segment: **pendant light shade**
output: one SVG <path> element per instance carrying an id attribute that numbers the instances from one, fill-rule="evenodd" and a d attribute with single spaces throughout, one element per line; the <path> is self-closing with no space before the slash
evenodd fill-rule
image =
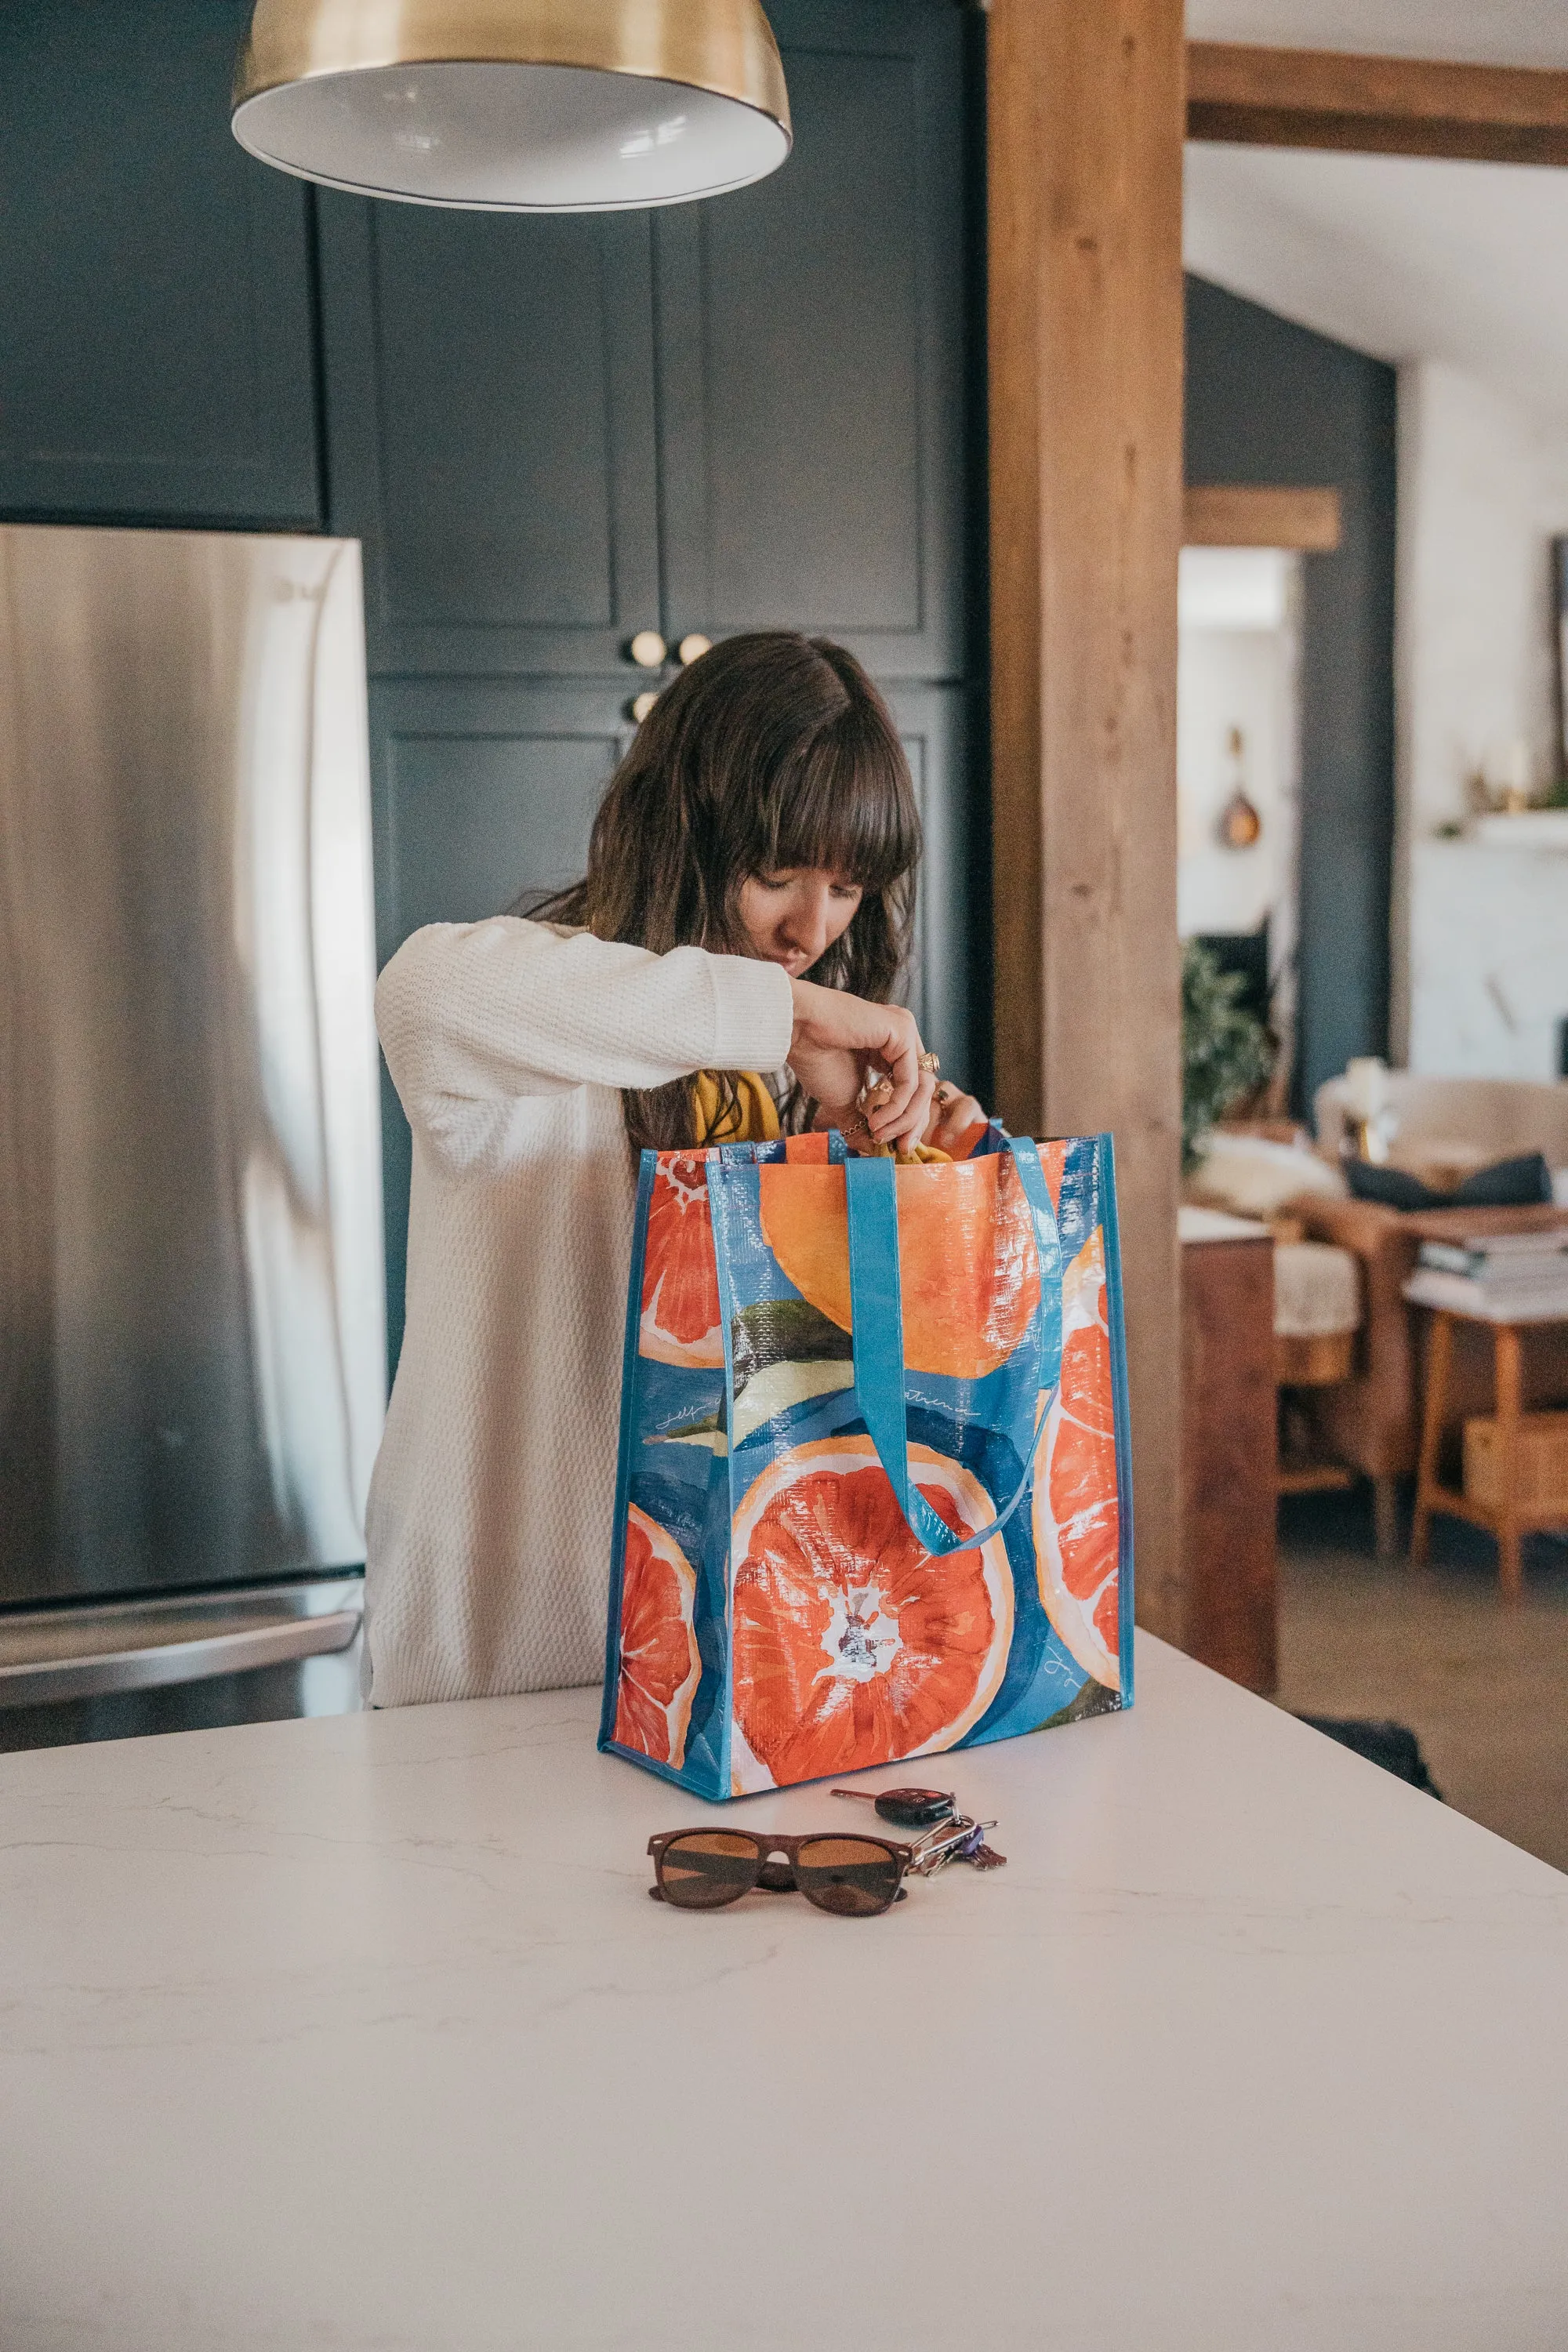
<path id="1" fill-rule="evenodd" d="M 241 144 L 267 163 L 330 186 L 424 204 L 504 211 L 609 211 L 680 202 L 742 186 L 771 173 L 789 155 L 792 133 L 782 62 L 759 0 L 258 0 L 236 77 L 232 129 Z"/>

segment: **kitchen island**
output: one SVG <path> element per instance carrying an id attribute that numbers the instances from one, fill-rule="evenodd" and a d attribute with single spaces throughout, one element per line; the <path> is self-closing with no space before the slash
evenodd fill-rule
<path id="1" fill-rule="evenodd" d="M 597 1696 L 581 1691 L 0 1756 L 0 2341 L 8 2352 L 670 2352 L 1083 2347 L 1083 2352 L 1515 2352 L 1568 2341 L 1568 1880 L 1152 1640 L 1141 1639 L 1136 1709 L 905 1771 L 997 1818 L 1005 1871 L 950 1870 L 876 1920 L 843 1920 L 761 1892 L 723 1915 L 682 1915 L 647 1900 L 647 1836 L 716 1811 L 593 1748 Z M 847 1826 L 822 1788 L 752 1800 L 725 1815 L 752 1827 Z"/>

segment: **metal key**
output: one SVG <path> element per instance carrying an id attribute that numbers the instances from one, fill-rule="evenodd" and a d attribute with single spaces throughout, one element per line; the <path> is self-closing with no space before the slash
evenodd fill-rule
<path id="1" fill-rule="evenodd" d="M 993 1822 L 977 1823 L 973 1817 L 962 1815 L 951 1822 L 938 1826 L 916 1842 L 910 1866 L 919 1875 L 931 1876 L 955 1860 L 967 1858 L 971 1849 L 983 1840 L 984 1830 L 996 1825 Z"/>
<path id="2" fill-rule="evenodd" d="M 965 1841 L 950 1858 L 966 1862 L 980 1869 L 988 1869 L 1005 1865 L 1006 1858 L 985 1843 L 984 1832 L 996 1825 L 994 1822 L 973 1823 Z"/>

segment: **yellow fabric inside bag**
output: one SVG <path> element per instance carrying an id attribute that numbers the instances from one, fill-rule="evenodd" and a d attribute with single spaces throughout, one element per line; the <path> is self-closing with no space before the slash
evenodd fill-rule
<path id="1" fill-rule="evenodd" d="M 782 1133 L 778 1110 L 769 1088 L 757 1074 L 747 1072 L 731 1073 L 735 1099 L 724 1105 L 718 1074 L 703 1070 L 693 1080 L 693 1104 L 697 1135 L 704 1147 L 733 1142 L 774 1141 Z M 951 1156 L 936 1148 L 921 1144 L 896 1154 L 888 1145 L 868 1145 L 866 1156 L 892 1157 L 906 1164 L 948 1162 Z"/>

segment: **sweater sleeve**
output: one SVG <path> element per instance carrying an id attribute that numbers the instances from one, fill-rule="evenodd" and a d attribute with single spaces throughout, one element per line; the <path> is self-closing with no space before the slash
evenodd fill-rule
<path id="1" fill-rule="evenodd" d="M 469 925 L 435 924 L 412 934 L 385 966 L 376 988 L 377 1027 L 397 1092 L 415 1129 L 454 1144 L 477 1108 L 593 1085 L 653 1088 L 704 1068 L 772 1070 L 786 1061 L 793 1028 L 793 997 L 787 974 L 776 964 L 682 947 L 664 955 L 519 919 L 501 917 Z"/>

